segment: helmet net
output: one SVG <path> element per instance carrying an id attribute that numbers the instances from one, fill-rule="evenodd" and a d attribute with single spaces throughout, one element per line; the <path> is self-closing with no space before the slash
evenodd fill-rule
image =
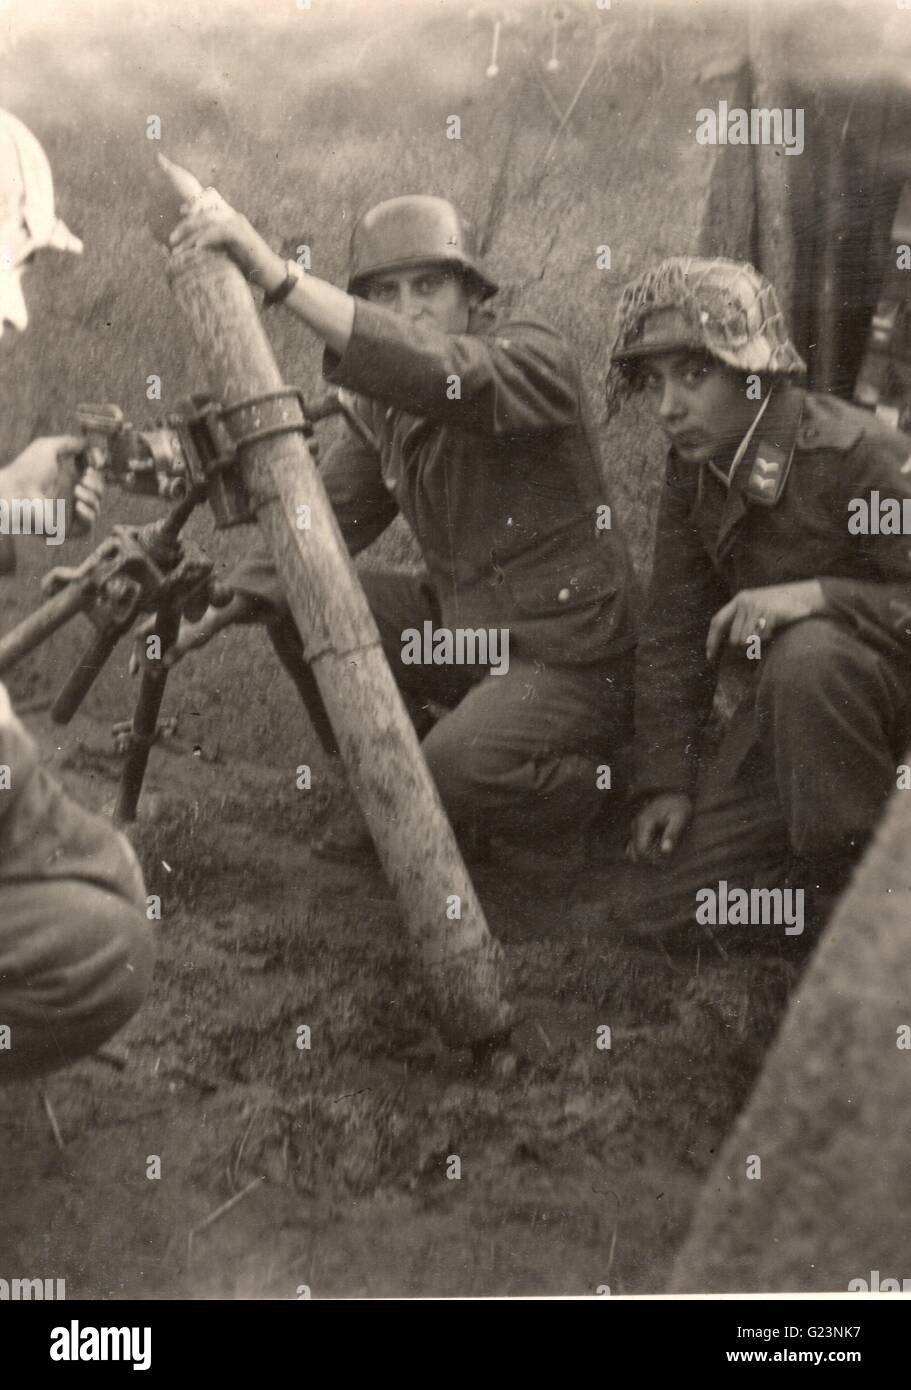
<path id="1" fill-rule="evenodd" d="M 709 260 L 687 257 L 670 258 L 642 274 L 623 291 L 617 311 L 617 329 L 607 383 L 609 405 L 618 404 L 631 388 L 632 375 L 622 355 L 638 342 L 645 319 L 661 310 L 676 310 L 684 320 L 693 342 L 729 366 L 746 372 L 779 375 L 801 375 L 807 369 L 791 338 L 773 285 L 750 265 L 718 258 Z"/>

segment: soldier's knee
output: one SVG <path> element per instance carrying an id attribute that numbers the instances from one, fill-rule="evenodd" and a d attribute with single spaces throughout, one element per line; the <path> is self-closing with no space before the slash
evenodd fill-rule
<path id="1" fill-rule="evenodd" d="M 93 908 L 90 920 L 94 940 L 87 951 L 87 960 L 97 959 L 97 1025 L 108 1037 L 130 1020 L 144 1001 L 150 986 L 156 951 L 155 927 L 139 909 L 105 893 L 107 901 L 103 907 Z"/>
<path id="2" fill-rule="evenodd" d="M 827 688 L 844 673 L 846 655 L 861 646 L 834 621 L 814 618 L 801 621 L 787 628 L 777 635 L 764 654 L 759 678 L 758 697 L 760 708 L 773 704 L 780 695 L 790 703 L 812 701 L 820 697 Z"/>
<path id="3" fill-rule="evenodd" d="M 0 979 L 0 1021 L 10 1029 L 9 1048 L 0 1057 L 0 1080 L 18 1079 L 57 1069 L 95 1050 L 134 1015 L 148 992 L 155 956 L 154 930 L 141 911 L 117 895 L 89 883 L 68 880 L 22 884 L 4 892 L 3 908 L 6 916 Z"/>
<path id="4" fill-rule="evenodd" d="M 492 748 L 478 742 L 464 741 L 460 737 L 451 735 L 446 727 L 446 720 L 441 720 L 433 729 L 423 743 L 426 760 L 445 804 L 451 800 L 470 799 L 492 787 L 504 785 L 514 778 L 521 760 L 509 749 Z"/>

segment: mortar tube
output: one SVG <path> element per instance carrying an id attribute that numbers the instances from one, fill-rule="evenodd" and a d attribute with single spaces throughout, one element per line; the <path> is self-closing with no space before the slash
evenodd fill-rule
<path id="1" fill-rule="evenodd" d="M 409 717 L 381 647 L 379 635 L 317 469 L 300 430 L 239 445 L 238 466 L 281 581 L 352 786 L 366 820 L 435 1004 L 437 1027 L 450 1046 L 476 1045 L 507 1034 L 513 1012 L 501 996 L 502 951 L 491 935 Z M 169 262 L 170 285 L 197 343 L 213 396 L 225 406 L 282 388 L 284 384 L 243 273 L 224 253 L 193 249 Z M 309 507 L 310 528 L 297 529 L 300 505 Z M 186 172 L 182 181 L 171 176 L 177 196 L 185 196 Z"/>

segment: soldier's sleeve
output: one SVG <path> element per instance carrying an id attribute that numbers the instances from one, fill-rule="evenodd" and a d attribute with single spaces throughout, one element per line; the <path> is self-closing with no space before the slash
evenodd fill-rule
<path id="1" fill-rule="evenodd" d="M 320 473 L 350 554 L 355 555 L 370 545 L 392 521 L 398 509 L 394 498 L 383 482 L 378 449 L 371 446 L 350 424 L 346 424 L 343 433 L 327 452 Z M 261 539 L 226 579 L 226 584 L 240 593 L 254 597 L 280 613 L 290 610 L 267 544 Z"/>
<path id="2" fill-rule="evenodd" d="M 711 708 L 716 676 L 704 653 L 710 617 L 727 598 L 690 516 L 693 489 L 678 480 L 670 464 L 658 514 L 653 572 L 636 659 L 635 791 L 642 797 L 670 791 L 691 792 L 694 783 L 700 735 Z"/>
<path id="3" fill-rule="evenodd" d="M 858 529 L 856 542 L 870 568 L 870 579 L 821 576 L 820 581 L 829 609 L 852 625 L 859 635 L 871 644 L 906 659 L 911 656 L 911 533 L 901 527 L 900 516 L 911 517 L 911 440 L 900 432 L 884 432 L 863 436 L 842 468 L 844 481 L 840 490 L 840 520 L 847 530 L 850 524 Z M 897 534 L 870 534 L 869 515 L 879 512 L 878 498 L 896 503 Z M 858 502 L 866 503 L 866 525 L 863 511 Z"/>
<path id="4" fill-rule="evenodd" d="M 409 414 L 452 425 L 472 433 L 498 437 L 536 433 L 573 424 L 579 419 L 580 378 L 574 354 L 562 336 L 544 325 L 514 322 L 491 334 L 447 334 L 430 325 L 411 322 L 389 310 L 357 298 L 352 336 L 341 357 L 327 350 L 324 360 L 324 373 L 330 381 Z"/>

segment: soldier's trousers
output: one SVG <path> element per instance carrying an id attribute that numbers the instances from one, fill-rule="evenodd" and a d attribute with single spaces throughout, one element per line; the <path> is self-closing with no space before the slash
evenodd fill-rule
<path id="1" fill-rule="evenodd" d="M 623 805 L 623 761 L 631 735 L 633 667 L 631 655 L 594 667 L 551 666 L 511 657 L 506 673 L 494 676 L 484 667 L 464 665 L 410 665 L 402 662 L 402 631 L 442 622 L 433 588 L 421 575 L 365 570 L 360 576 L 389 663 L 420 738 L 426 759 L 452 825 L 513 838 L 546 838 L 580 828 L 608 810 Z M 271 630 L 276 649 L 297 684 L 318 727 L 324 720 L 314 685 L 307 691 L 300 655 L 300 641 L 293 623 L 286 621 Z M 433 706 L 444 707 L 440 718 Z"/>
<path id="2" fill-rule="evenodd" d="M 859 640 L 847 627 L 833 620 L 813 618 L 796 624 L 777 635 L 762 658 L 754 699 L 734 717 L 701 780 L 689 828 L 667 866 L 642 866 L 627 875 L 623 924 L 641 933 L 699 932 L 695 922 L 697 894 L 724 881 L 732 888 L 803 886 L 807 903 L 814 905 L 816 922 L 823 921 L 863 850 L 895 785 L 911 729 L 911 669 Z M 710 930 L 724 942 L 751 929 L 713 926 Z"/>
<path id="3" fill-rule="evenodd" d="M 0 851 L 0 1084 L 52 1071 L 96 1049 L 136 1012 L 148 988 L 154 954 L 151 924 L 146 920 L 143 879 L 130 845 L 107 821 L 74 803 L 42 768 L 29 774 L 27 785 L 3 820 Z"/>

